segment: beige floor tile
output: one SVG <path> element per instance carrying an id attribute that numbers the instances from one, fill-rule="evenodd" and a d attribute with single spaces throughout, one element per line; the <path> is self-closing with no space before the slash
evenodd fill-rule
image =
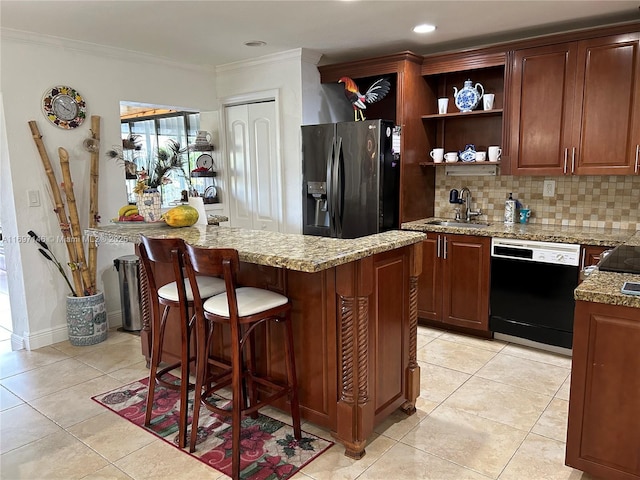
<path id="1" fill-rule="evenodd" d="M 118 370 L 140 362 L 141 356 L 141 352 L 140 345 L 129 341 L 123 341 L 118 343 L 100 348 L 87 353 L 76 355 L 75 359 L 106 373 Z"/>
<path id="2" fill-rule="evenodd" d="M 137 480 L 178 479 L 185 479 L 212 480 L 225 477 L 225 476 L 213 468 L 206 465 L 197 459 L 193 458 L 185 452 L 168 444 L 162 440 L 156 440 L 150 444 L 117 461 L 113 464 L 127 474 Z"/>
<path id="3" fill-rule="evenodd" d="M 141 337 L 111 329 L 108 333 L 107 339 L 99 344 L 87 346 L 73 346 L 67 341 L 62 342 L 52 345 L 53 348 L 70 356 L 75 356 L 88 353 L 105 347 L 123 342 L 134 343 L 140 344 L 140 338 Z"/>
<path id="4" fill-rule="evenodd" d="M 136 362 L 131 364 L 128 366 L 108 373 L 108 375 L 118 380 L 123 384 L 130 383 L 148 377 L 149 373 L 149 370 L 146 366 L 146 361 L 140 352 L 139 354 L 132 357 L 132 360 L 137 360 Z"/>
<path id="5" fill-rule="evenodd" d="M 441 405 L 416 427 L 403 438 L 401 442 L 460 465 L 492 478 L 496 478 L 504 468 L 527 434 L 521 430 L 459 410 Z"/>
<path id="6" fill-rule="evenodd" d="M 120 386 L 121 382 L 106 375 L 102 376 L 46 396 L 31 401 L 31 405 L 43 414 L 65 428 L 105 412 L 105 409 L 91 399 L 92 396 L 112 390 Z"/>
<path id="7" fill-rule="evenodd" d="M 439 404 L 439 402 L 435 402 L 424 398 L 421 396 L 419 396 L 416 401 L 416 409 L 422 412 L 427 415 L 433 411 Z"/>
<path id="8" fill-rule="evenodd" d="M 500 340 L 480 338 L 462 334 L 449 332 L 445 332 L 439 339 L 460 343 L 496 352 L 503 350 L 508 343 Z"/>
<path id="9" fill-rule="evenodd" d="M 423 335 L 417 335 L 416 344 L 417 350 L 421 349 L 422 348 L 437 338 L 438 337 L 433 336 Z"/>
<path id="10" fill-rule="evenodd" d="M 474 376 L 452 394 L 443 404 L 449 407 L 454 408 L 517 428 L 528 432 L 532 428 L 552 399 L 552 397 Z"/>
<path id="11" fill-rule="evenodd" d="M 570 391 L 571 375 L 568 376 L 568 377 L 557 392 L 556 391 L 555 397 L 568 401 L 570 397 Z"/>
<path id="12" fill-rule="evenodd" d="M 302 472 L 316 480 L 352 480 L 359 477 L 363 472 L 383 455 L 388 450 L 397 442 L 385 436 L 373 434 L 370 441 L 366 446 L 366 455 L 359 460 L 354 460 L 344 455 L 344 446 L 336 443 L 335 445 L 301 469 Z"/>
<path id="13" fill-rule="evenodd" d="M 12 392 L 27 401 L 30 401 L 71 387 L 103 375 L 103 373 L 87 365 L 72 358 L 64 360 L 13 376 L 2 380 L 2 384 Z"/>
<path id="14" fill-rule="evenodd" d="M 61 430 L 59 426 L 27 404 L 23 404 L 13 408 L 0 412 L 0 452 L 7 452 L 25 445 Z"/>
<path id="15" fill-rule="evenodd" d="M 443 401 L 470 378 L 471 375 L 447 368 L 423 362 L 419 362 L 421 370 L 420 389 L 420 397 L 430 401 L 439 403 Z"/>
<path id="16" fill-rule="evenodd" d="M 420 336 L 425 336 L 433 338 L 437 338 L 441 336 L 444 332 L 444 330 L 442 330 L 430 327 L 424 326 L 419 325 L 417 328 L 417 334 Z"/>
<path id="17" fill-rule="evenodd" d="M 533 477 L 548 480 L 586 480 L 592 478 L 578 470 L 573 469 L 564 465 L 565 449 L 564 443 L 534 434 L 529 434 L 500 476 L 499 480 L 521 480 Z"/>
<path id="18" fill-rule="evenodd" d="M 433 455 L 427 454 L 423 451 L 401 443 L 395 445 L 361 475 L 357 480 L 408 479 L 433 480 L 484 480 L 490 478 Z"/>
<path id="19" fill-rule="evenodd" d="M 413 415 L 408 415 L 401 410 L 397 410 L 393 413 L 373 430 L 377 433 L 389 437 L 395 440 L 399 440 L 426 417 L 428 413 L 418 409 Z"/>
<path id="20" fill-rule="evenodd" d="M 43 347 L 43 348 L 31 351 L 23 350 L 5 353 L 0 356 L 0 378 L 2 379 L 40 367 L 67 359 L 67 355 L 51 347 Z"/>
<path id="21" fill-rule="evenodd" d="M 541 350 L 534 348 L 516 344 L 509 344 L 502 350 L 502 354 L 506 354 L 537 361 L 542 363 L 546 363 L 570 369 L 572 360 L 570 356 L 560 354 Z"/>
<path id="22" fill-rule="evenodd" d="M 557 398 L 554 398 L 533 427 L 532 432 L 562 442 L 566 442 L 568 414 L 568 401 Z"/>
<path id="23" fill-rule="evenodd" d="M 18 397 L 5 388 L 0 385 L 0 411 L 12 408 L 23 403 L 23 400 Z"/>
<path id="24" fill-rule="evenodd" d="M 104 413 L 77 424 L 67 429 L 72 434 L 112 463 L 156 441 L 157 437 L 150 433 L 113 413 L 101 408 Z"/>
<path id="25" fill-rule="evenodd" d="M 132 478 L 111 464 L 105 467 L 82 478 L 84 479 L 91 480 L 131 480 Z"/>
<path id="26" fill-rule="evenodd" d="M 61 430 L 42 439 L 2 455 L 1 459 L 2 465 L 1 469 L 2 479 L 60 479 L 68 480 L 82 478 L 105 467 L 108 462 L 81 442 L 66 432 Z"/>
<path id="27" fill-rule="evenodd" d="M 476 373 L 477 376 L 551 396 L 555 394 L 566 379 L 570 372 L 568 368 L 556 366 L 549 364 L 505 354 L 501 351 Z"/>
<path id="28" fill-rule="evenodd" d="M 488 350 L 475 347 L 456 342 L 449 341 L 438 338 L 417 351 L 417 357 L 418 360 L 466 373 L 473 374 L 485 365 L 496 353 Z"/>

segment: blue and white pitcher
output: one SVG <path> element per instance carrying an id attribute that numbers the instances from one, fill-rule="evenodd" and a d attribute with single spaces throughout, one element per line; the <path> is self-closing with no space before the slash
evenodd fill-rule
<path id="1" fill-rule="evenodd" d="M 454 94 L 454 99 L 456 107 L 462 112 L 470 112 L 478 105 L 484 94 L 484 87 L 479 83 L 477 82 L 474 87 L 471 80 L 466 80 L 462 89 L 458 91 L 457 87 L 453 86 Z"/>

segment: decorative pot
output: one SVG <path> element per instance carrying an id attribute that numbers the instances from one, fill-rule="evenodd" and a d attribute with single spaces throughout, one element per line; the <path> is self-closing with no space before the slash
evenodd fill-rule
<path id="1" fill-rule="evenodd" d="M 139 214 L 143 216 L 145 222 L 155 222 L 160 220 L 161 216 L 161 193 L 155 188 L 151 188 L 149 189 L 145 189 L 143 193 L 137 195 L 137 205 Z"/>
<path id="2" fill-rule="evenodd" d="M 68 334 L 71 345 L 80 346 L 94 345 L 107 339 L 107 317 L 103 293 L 100 292 L 93 295 L 79 297 L 67 296 L 67 318 Z"/>

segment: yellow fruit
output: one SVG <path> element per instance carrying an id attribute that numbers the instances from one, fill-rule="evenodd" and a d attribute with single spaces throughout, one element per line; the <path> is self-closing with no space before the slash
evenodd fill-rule
<path id="1" fill-rule="evenodd" d="M 182 227 L 191 226 L 196 223 L 199 217 L 198 211 L 194 208 L 188 205 L 180 205 L 169 210 L 162 216 L 167 224 L 168 225 L 174 227 Z"/>
<path id="2" fill-rule="evenodd" d="M 120 217 L 127 216 L 139 213 L 136 205 L 129 205 L 127 204 L 119 209 L 118 216 Z"/>

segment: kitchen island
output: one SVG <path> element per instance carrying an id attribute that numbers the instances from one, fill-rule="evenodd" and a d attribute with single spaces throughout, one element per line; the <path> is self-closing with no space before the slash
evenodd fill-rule
<path id="1" fill-rule="evenodd" d="M 375 426 L 399 407 L 408 414 L 415 413 L 415 403 L 420 391 L 420 370 L 416 360 L 417 340 L 417 281 L 422 263 L 421 243 L 425 236 L 419 232 L 392 231 L 350 240 L 211 226 L 177 228 L 137 225 L 89 228 L 86 232 L 102 241 L 118 241 L 138 243 L 140 234 L 158 238 L 178 237 L 193 245 L 215 248 L 236 248 L 241 261 L 240 280 L 242 284 L 274 290 L 290 298 L 293 305 L 292 315 L 301 412 L 306 420 L 331 430 L 333 436 L 345 446 L 345 455 L 360 459 L 365 453 L 365 445 Z M 256 346 L 258 364 L 266 373 L 285 379 L 284 355 L 280 348 L 279 332 L 267 330 L 263 336 L 264 342 Z M 176 328 L 167 328 L 163 360 L 174 360 L 179 353 L 179 334 Z M 148 305 L 143 311 L 142 351 L 149 358 L 150 325 Z M 172 269 L 153 272 L 167 281 L 171 279 Z M 289 410 L 284 398 L 277 407 Z M 224 351 L 225 338 L 221 338 L 219 348 Z"/>

